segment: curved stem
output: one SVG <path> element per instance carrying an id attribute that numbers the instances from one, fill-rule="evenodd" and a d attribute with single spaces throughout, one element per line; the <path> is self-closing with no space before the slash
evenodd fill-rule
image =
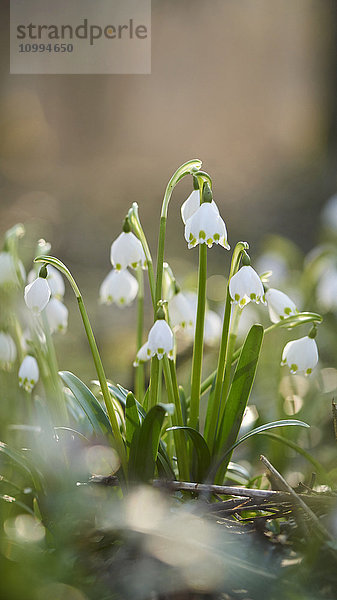
<path id="1" fill-rule="evenodd" d="M 207 262 L 207 245 L 203 243 L 199 245 L 199 262 L 198 285 L 198 299 L 196 320 L 195 335 L 193 350 L 191 384 L 190 414 L 189 423 L 190 427 L 197 429 L 199 417 L 199 409 L 200 393 L 203 349 L 204 327 L 205 319 L 206 297 Z"/>
<path id="2" fill-rule="evenodd" d="M 38 256 L 34 262 L 41 263 L 50 264 L 54 266 L 66 276 L 77 298 L 79 308 L 91 351 L 105 404 L 112 429 L 117 449 L 125 475 L 127 470 L 127 460 L 125 446 L 119 427 L 117 419 L 109 391 L 103 366 L 95 339 L 84 303 L 81 293 L 73 277 L 67 267 L 55 257 L 45 256 Z"/>
<path id="3" fill-rule="evenodd" d="M 151 254 L 144 231 L 141 224 L 139 217 L 138 210 L 138 204 L 134 202 L 128 214 L 131 224 L 135 233 L 139 239 L 142 245 L 146 260 L 148 272 L 150 290 L 152 299 L 153 307 L 155 307 L 155 279 L 154 274 L 153 263 Z"/>

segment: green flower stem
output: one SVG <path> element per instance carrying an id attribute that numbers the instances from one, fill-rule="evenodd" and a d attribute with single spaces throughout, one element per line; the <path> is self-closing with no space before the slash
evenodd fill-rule
<path id="1" fill-rule="evenodd" d="M 115 440 L 117 449 L 125 475 L 127 470 L 127 457 L 124 442 L 119 427 L 109 390 L 104 370 L 98 349 L 81 293 L 72 275 L 65 265 L 55 257 L 45 256 L 39 256 L 33 261 L 39 263 L 51 264 L 60 270 L 67 278 L 76 296 L 83 323 L 85 329 L 95 366 L 105 404 Z"/>
<path id="2" fill-rule="evenodd" d="M 153 306 L 154 307 L 156 306 L 155 301 L 155 279 L 154 274 L 153 263 L 151 253 L 148 245 L 147 240 L 140 221 L 138 211 L 138 206 L 136 202 L 134 202 L 128 214 L 132 227 L 135 233 L 139 239 L 142 245 L 146 260 L 148 272 L 150 290 Z"/>
<path id="3" fill-rule="evenodd" d="M 141 347 L 143 343 L 144 310 L 144 282 L 143 271 L 140 266 L 137 269 L 137 278 L 139 286 L 138 296 L 137 313 L 137 337 L 136 342 L 137 348 L 137 352 Z M 141 362 L 136 368 L 135 377 L 135 395 L 138 401 L 142 403 L 144 396 L 145 391 L 144 388 L 144 366 Z"/>
<path id="4" fill-rule="evenodd" d="M 159 360 L 157 356 L 153 356 L 151 360 L 150 379 L 149 393 L 148 404 L 148 411 L 157 404 L 158 397 L 159 379 Z"/>
<path id="5" fill-rule="evenodd" d="M 217 369 L 215 373 L 215 383 L 214 392 L 211 396 L 208 412 L 209 417 L 206 420 L 205 437 L 211 452 L 212 452 L 215 442 L 217 426 L 221 409 L 222 388 L 225 371 L 227 364 L 227 371 L 230 371 L 232 360 L 229 356 L 228 351 L 228 343 L 230 322 L 231 310 L 231 300 L 229 292 L 229 282 L 232 276 L 238 271 L 242 252 L 250 248 L 247 242 L 238 242 L 234 250 L 232 258 L 230 272 L 227 287 L 225 310 Z"/>
<path id="6" fill-rule="evenodd" d="M 233 310 L 232 321 L 230 328 L 230 331 L 227 349 L 225 368 L 223 383 L 221 393 L 221 399 L 219 417 L 219 423 L 221 423 L 225 407 L 225 403 L 227 398 L 230 382 L 231 366 L 232 366 L 234 350 L 236 342 L 237 336 L 237 332 L 240 318 L 243 310 L 236 305 Z"/>
<path id="7" fill-rule="evenodd" d="M 175 411 L 171 418 L 172 426 L 184 426 L 178 387 L 176 373 L 176 368 L 173 360 L 169 360 L 167 356 L 163 360 L 163 367 L 166 387 L 168 395 L 168 399 L 170 403 L 174 403 L 175 407 Z M 186 441 L 184 432 L 174 431 L 174 441 L 177 459 L 178 468 L 179 472 L 179 476 L 182 481 L 188 481 L 190 478 L 188 464 L 188 454 Z"/>
<path id="8" fill-rule="evenodd" d="M 156 310 L 158 301 L 161 299 L 162 289 L 163 268 L 165 243 L 166 225 L 169 202 L 174 188 L 177 184 L 184 176 L 200 169 L 202 162 L 196 158 L 181 165 L 173 175 L 169 181 L 166 188 L 162 204 L 158 243 L 157 262 L 156 276 L 155 299 L 155 310 Z"/>
<path id="9" fill-rule="evenodd" d="M 49 325 L 44 310 L 41 314 L 43 329 L 46 339 L 46 346 L 48 358 L 48 363 L 51 377 L 55 391 L 55 395 L 57 400 L 58 406 L 56 411 L 61 425 L 69 425 L 69 418 L 67 410 L 65 398 L 58 373 L 58 364 L 53 341 L 51 335 Z"/>
<path id="10" fill-rule="evenodd" d="M 198 297 L 196 321 L 195 336 L 193 350 L 191 384 L 190 413 L 189 426 L 195 429 L 198 427 L 201 378 L 203 351 L 204 326 L 205 320 L 206 296 L 207 262 L 207 245 L 204 243 L 199 245 L 199 261 L 198 284 Z"/>

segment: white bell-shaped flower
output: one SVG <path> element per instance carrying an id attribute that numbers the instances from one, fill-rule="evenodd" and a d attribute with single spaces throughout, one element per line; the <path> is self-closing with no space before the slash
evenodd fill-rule
<path id="1" fill-rule="evenodd" d="M 65 291 L 65 285 L 63 277 L 57 269 L 51 265 L 47 265 L 47 278 L 46 276 L 51 293 L 51 297 L 56 298 L 59 300 L 63 299 Z M 35 270 L 31 270 L 28 275 L 27 278 L 28 283 L 31 283 L 36 280 L 38 276 Z"/>
<path id="2" fill-rule="evenodd" d="M 316 292 L 318 301 L 321 308 L 326 312 L 330 311 L 336 311 L 337 307 L 337 271 L 336 267 L 331 265 L 327 268 L 319 279 Z"/>
<path id="3" fill-rule="evenodd" d="M 144 252 L 140 240 L 131 232 L 122 232 L 112 244 L 111 246 L 110 257 L 111 262 L 117 271 L 125 269 L 128 267 L 136 268 L 139 266 L 145 268 L 145 263 L 146 261 Z"/>
<path id="4" fill-rule="evenodd" d="M 296 340 L 288 342 L 284 348 L 282 355 L 282 360 L 281 365 L 288 365 L 291 373 L 295 374 L 300 372 L 309 375 L 318 362 L 318 353 L 316 341 L 312 338 L 307 336 Z"/>
<path id="5" fill-rule="evenodd" d="M 148 348 L 150 351 L 152 357 L 156 355 L 158 359 L 162 359 L 165 353 L 170 359 L 173 359 L 174 341 L 174 336 L 172 331 L 170 327 L 167 322 L 163 319 L 157 319 L 154 324 L 150 330 L 148 337 Z"/>
<path id="6" fill-rule="evenodd" d="M 36 384 L 39 378 L 39 370 L 37 362 L 35 358 L 29 355 L 24 358 L 20 367 L 18 375 L 19 379 L 19 386 L 24 388 L 26 392 L 31 392 L 33 388 Z"/>
<path id="7" fill-rule="evenodd" d="M 68 309 L 61 301 L 56 298 L 51 298 L 45 309 L 45 312 L 47 319 L 49 327 L 51 333 L 59 332 L 63 333 L 67 330 L 68 322 Z"/>
<path id="8" fill-rule="evenodd" d="M 25 302 L 27 306 L 33 313 L 38 314 L 46 307 L 50 298 L 51 294 L 50 288 L 48 283 L 46 279 L 42 277 L 39 277 L 25 287 L 24 296 Z"/>
<path id="9" fill-rule="evenodd" d="M 7 333 L 0 331 L 0 367 L 7 370 L 11 368 L 16 359 L 17 353 L 16 346 L 11 336 Z"/>
<path id="10" fill-rule="evenodd" d="M 204 341 L 207 345 L 212 346 L 217 344 L 221 337 L 222 331 L 222 321 L 219 315 L 213 310 L 207 309 L 205 313 L 204 336 Z"/>
<path id="11" fill-rule="evenodd" d="M 266 293 L 265 296 L 267 303 L 270 318 L 273 323 L 276 323 L 292 315 L 296 315 L 298 311 L 295 304 L 286 294 L 279 290 L 273 288 L 269 288 Z"/>
<path id="12" fill-rule="evenodd" d="M 182 327 L 184 329 L 188 327 L 193 327 L 195 320 L 195 312 L 192 308 L 190 303 L 186 297 L 182 292 L 178 292 L 169 300 L 168 305 L 171 326 L 174 328 Z"/>
<path id="13" fill-rule="evenodd" d="M 187 220 L 197 211 L 200 206 L 200 190 L 193 190 L 187 199 L 181 206 L 181 216 L 184 224 L 186 224 Z M 211 205 L 219 215 L 219 209 L 213 199 Z"/>
<path id="14" fill-rule="evenodd" d="M 225 248 L 230 249 L 227 239 L 227 232 L 225 224 L 218 211 L 208 202 L 204 202 L 186 222 L 185 229 L 185 238 L 188 243 L 188 248 L 192 248 L 198 244 L 206 243 L 210 249 L 214 243 L 219 244 Z"/>
<path id="15" fill-rule="evenodd" d="M 18 276 L 13 256 L 8 252 L 4 251 L 0 253 L 0 285 L 18 285 Z M 17 265 L 23 281 L 25 280 L 26 276 L 25 270 L 22 263 L 19 259 Z"/>
<path id="16" fill-rule="evenodd" d="M 136 298 L 138 291 L 138 282 L 136 278 L 130 274 L 127 270 L 117 271 L 114 268 L 105 278 L 101 284 L 99 294 L 101 303 L 110 304 L 113 302 L 120 307 L 124 307 L 130 305 L 132 301 Z"/>
<path id="17" fill-rule="evenodd" d="M 241 308 L 251 301 L 258 303 L 260 302 L 265 303 L 264 290 L 263 285 L 260 278 L 254 269 L 250 266 L 242 266 L 236 274 L 229 280 L 229 292 L 233 303 L 238 305 Z"/>
<path id="18" fill-rule="evenodd" d="M 146 343 L 142 345 L 140 349 L 138 351 L 136 356 L 136 360 L 134 361 L 133 366 L 137 367 L 138 365 L 143 363 L 147 361 L 151 358 L 151 351 L 148 346 L 148 342 L 146 342 Z"/>

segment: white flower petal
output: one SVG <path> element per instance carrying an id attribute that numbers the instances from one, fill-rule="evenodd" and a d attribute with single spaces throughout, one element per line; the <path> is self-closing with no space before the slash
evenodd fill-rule
<path id="1" fill-rule="evenodd" d="M 182 205 L 181 208 L 181 216 L 184 224 L 186 224 L 187 220 L 197 211 L 200 206 L 200 190 L 193 190 L 192 192 Z M 219 211 L 216 203 L 212 199 L 211 205 L 219 216 Z"/>
<path id="2" fill-rule="evenodd" d="M 227 232 L 225 224 L 223 220 L 210 203 L 203 203 L 186 222 L 185 229 L 185 238 L 188 243 L 188 247 L 191 248 L 201 243 L 206 243 L 208 247 L 212 247 L 213 243 L 221 245 L 227 249 L 230 248 L 227 241 Z"/>
<path id="3" fill-rule="evenodd" d="M 148 346 L 148 342 L 147 342 L 138 350 L 137 354 L 136 359 L 133 364 L 135 367 L 142 363 L 146 362 L 147 361 L 151 358 L 151 351 Z"/>
<path id="4" fill-rule="evenodd" d="M 47 277 L 46 277 L 51 292 L 51 296 L 62 300 L 65 292 L 65 284 L 62 276 L 58 270 L 51 265 L 47 265 Z M 34 281 L 38 278 L 38 274 L 33 268 L 28 274 L 27 279 L 28 283 L 32 283 Z"/>
<path id="5" fill-rule="evenodd" d="M 307 336 L 290 342 L 285 345 L 282 355 L 282 360 L 281 364 L 286 364 L 290 367 L 291 373 L 303 372 L 307 375 L 309 375 L 318 362 L 318 354 L 317 345 L 314 339 Z"/>
<path id="6" fill-rule="evenodd" d="M 185 295 L 181 292 L 176 293 L 168 303 L 168 306 L 171 326 L 174 328 L 181 327 L 183 328 L 192 327 L 195 320 L 195 315 L 189 302 Z"/>
<path id="7" fill-rule="evenodd" d="M 15 262 L 13 256 L 8 252 L 2 251 L 4 252 L 0 252 L 0 285 L 14 285 L 18 284 L 18 279 L 17 272 L 15 266 Z M 18 267 L 23 281 L 25 280 L 26 276 L 24 267 L 21 261 L 18 259 Z"/>
<path id="8" fill-rule="evenodd" d="M 29 284 L 25 287 L 24 296 L 25 302 L 28 308 L 34 312 L 35 314 L 39 314 L 47 305 L 51 295 L 51 292 L 48 283 L 46 279 L 39 276 L 36 280 Z"/>
<path id="9" fill-rule="evenodd" d="M 136 298 L 138 291 L 138 283 L 135 277 L 132 276 L 127 270 L 117 271 L 114 268 L 106 277 L 101 284 L 99 293 L 101 302 L 107 304 L 114 302 L 119 306 L 122 307 L 130 305 L 132 301 Z"/>
<path id="10" fill-rule="evenodd" d="M 251 301 L 258 303 L 261 302 L 265 303 L 263 285 L 260 278 L 254 269 L 250 266 L 244 266 L 229 280 L 229 292 L 233 303 L 238 304 L 241 308 Z"/>
<path id="11" fill-rule="evenodd" d="M 112 244 L 110 254 L 110 259 L 113 266 L 118 270 L 122 270 L 128 267 L 136 268 L 138 266 L 145 267 L 145 257 L 141 242 L 132 232 L 127 232 L 129 233 L 122 232 Z"/>
<path id="12" fill-rule="evenodd" d="M 333 266 L 329 266 L 324 272 L 320 278 L 318 282 L 317 289 L 316 293 L 318 301 L 323 310 L 327 312 L 331 310 L 337 310 L 337 269 Z"/>
<path id="13" fill-rule="evenodd" d="M 0 331 L 0 367 L 5 369 L 9 369 L 16 360 L 17 353 L 16 346 L 11 336 L 7 333 Z"/>
<path id="14" fill-rule="evenodd" d="M 272 288 L 267 290 L 265 295 L 269 312 L 270 319 L 274 323 L 278 322 L 283 319 L 298 313 L 298 311 L 295 304 L 286 294 L 279 290 Z"/>
<path id="15" fill-rule="evenodd" d="M 31 356 L 27 355 L 24 359 L 20 367 L 18 375 L 19 379 L 19 386 L 24 388 L 27 392 L 31 392 L 33 388 L 36 384 L 39 378 L 39 370 L 37 362 L 35 358 Z"/>
<path id="16" fill-rule="evenodd" d="M 68 310 L 66 306 L 62 302 L 56 298 L 51 298 L 45 309 L 45 312 L 51 333 L 58 332 L 64 333 L 66 331 L 68 324 Z"/>
<path id="17" fill-rule="evenodd" d="M 151 356 L 157 355 L 158 359 L 162 359 L 165 353 L 171 359 L 173 359 L 174 339 L 173 333 L 167 322 L 163 319 L 158 319 L 154 324 L 150 330 L 148 337 L 148 348 L 151 352 Z"/>

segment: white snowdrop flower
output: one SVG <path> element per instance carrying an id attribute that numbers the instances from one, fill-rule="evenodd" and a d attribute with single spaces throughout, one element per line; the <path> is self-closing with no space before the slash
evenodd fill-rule
<path id="1" fill-rule="evenodd" d="M 282 355 L 282 359 L 281 366 L 286 364 L 290 367 L 290 372 L 294 374 L 303 372 L 305 375 L 309 375 L 318 362 L 318 353 L 316 341 L 312 338 L 307 336 L 296 340 L 288 342 L 284 348 Z"/>
<path id="2" fill-rule="evenodd" d="M 68 310 L 66 306 L 62 302 L 56 298 L 51 298 L 45 309 L 45 312 L 47 319 L 49 327 L 51 333 L 58 332 L 65 333 L 68 325 Z"/>
<path id="3" fill-rule="evenodd" d="M 173 360 L 174 340 L 174 336 L 172 331 L 170 327 L 167 322 L 163 319 L 157 319 L 154 324 L 150 330 L 147 343 L 152 356 L 156 355 L 158 359 L 162 359 L 165 353 L 169 359 Z"/>
<path id="4" fill-rule="evenodd" d="M 206 243 L 210 249 L 214 243 L 219 244 L 225 248 L 230 249 L 227 239 L 227 232 L 225 224 L 223 220 L 218 213 L 209 202 L 204 202 L 186 222 L 185 229 L 185 238 L 188 243 L 188 248 L 192 248 L 198 244 Z"/>
<path id="5" fill-rule="evenodd" d="M 112 264 L 117 271 L 125 269 L 128 267 L 136 268 L 140 266 L 144 268 L 146 260 L 144 252 L 140 240 L 131 232 L 125 232 L 123 231 L 111 245 L 110 258 Z"/>
<path id="6" fill-rule="evenodd" d="M 14 285 L 18 284 L 18 277 L 14 257 L 8 252 L 4 251 L 0 253 L 0 285 Z M 25 269 L 21 261 L 18 259 L 18 268 L 21 275 L 22 280 L 24 281 L 26 277 Z"/>
<path id="7" fill-rule="evenodd" d="M 234 304 L 238 304 L 240 308 L 241 308 L 251 301 L 258 303 L 260 302 L 265 303 L 264 290 L 263 285 L 260 278 L 254 269 L 250 266 L 242 266 L 236 274 L 229 280 L 229 290 L 232 301 Z"/>
<path id="8" fill-rule="evenodd" d="M 222 321 L 219 315 L 215 311 L 211 310 L 206 310 L 205 314 L 204 335 L 204 341 L 207 345 L 212 346 L 217 344 L 221 337 L 222 331 Z"/>
<path id="9" fill-rule="evenodd" d="M 316 293 L 319 304 L 322 309 L 327 312 L 331 310 L 334 311 L 337 309 L 337 269 L 333 266 L 329 266 L 325 271 L 320 278 L 318 282 Z"/>
<path id="10" fill-rule="evenodd" d="M 57 269 L 51 265 L 47 265 L 47 277 L 46 277 L 51 292 L 51 296 L 61 300 L 63 299 L 65 291 L 65 285 L 63 277 Z M 27 279 L 28 283 L 31 283 L 37 279 L 38 275 L 35 270 L 31 270 L 28 275 Z"/>
<path id="11" fill-rule="evenodd" d="M 337 231 L 337 194 L 334 194 L 326 203 L 321 214 L 323 225 L 332 230 Z"/>
<path id="12" fill-rule="evenodd" d="M 273 288 L 269 288 L 266 293 L 265 296 L 267 303 L 270 318 L 273 323 L 276 323 L 292 315 L 296 315 L 298 311 L 295 304 L 286 294 L 279 290 Z"/>
<path id="13" fill-rule="evenodd" d="M 14 342 L 11 336 L 7 333 L 0 331 L 0 367 L 7 370 L 12 366 L 16 359 L 17 353 L 16 347 Z"/>
<path id="14" fill-rule="evenodd" d="M 136 278 L 130 274 L 127 270 L 117 271 L 113 268 L 102 282 L 99 293 L 101 302 L 105 304 L 110 304 L 113 302 L 119 306 L 122 307 L 130 305 L 132 301 L 136 298 L 138 291 L 138 283 Z"/>
<path id="15" fill-rule="evenodd" d="M 18 375 L 19 377 L 19 386 L 24 388 L 26 392 L 31 392 L 33 388 L 36 384 L 39 378 L 39 370 L 37 362 L 35 358 L 29 355 L 27 355 L 24 359 L 20 367 Z"/>
<path id="16" fill-rule="evenodd" d="M 137 367 L 138 365 L 147 361 L 151 358 L 151 351 L 148 346 L 148 342 L 147 342 L 141 346 L 137 353 L 136 359 L 133 364 L 133 366 Z"/>
<path id="17" fill-rule="evenodd" d="M 181 206 L 181 216 L 184 224 L 186 224 L 187 220 L 197 211 L 200 206 L 200 190 L 193 190 L 187 199 Z M 219 211 L 216 203 L 212 199 L 211 205 L 219 216 Z"/>
<path id="18" fill-rule="evenodd" d="M 195 312 L 192 308 L 190 303 L 186 297 L 182 292 L 177 292 L 171 299 L 168 303 L 168 307 L 170 319 L 171 326 L 174 328 L 183 327 L 181 328 L 193 327 L 195 320 Z"/>
<path id="19" fill-rule="evenodd" d="M 49 301 L 51 294 L 50 288 L 48 283 L 46 279 L 42 277 L 39 277 L 25 287 L 24 296 L 25 302 L 27 306 L 33 313 L 38 314 L 46 307 Z"/>

